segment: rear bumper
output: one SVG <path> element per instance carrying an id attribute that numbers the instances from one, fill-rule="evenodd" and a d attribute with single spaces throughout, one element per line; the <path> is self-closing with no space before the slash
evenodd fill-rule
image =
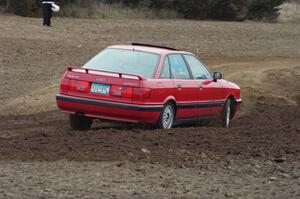
<path id="1" fill-rule="evenodd" d="M 117 103 L 91 99 L 81 98 L 64 95 L 57 95 L 56 97 L 57 105 L 61 111 L 71 114 L 79 113 L 84 114 L 88 117 L 97 118 L 107 119 L 111 120 L 122 121 L 138 123 L 144 123 L 155 124 L 159 117 L 161 111 L 164 105 L 138 105 L 121 103 Z"/>

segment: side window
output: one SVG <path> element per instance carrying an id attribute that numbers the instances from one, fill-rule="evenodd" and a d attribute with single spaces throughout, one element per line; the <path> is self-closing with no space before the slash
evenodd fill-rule
<path id="1" fill-rule="evenodd" d="M 197 79 L 210 79 L 212 78 L 210 73 L 209 72 L 206 68 L 198 59 L 191 55 L 184 55 L 185 58 L 190 68 L 194 78 Z"/>
<path id="2" fill-rule="evenodd" d="M 173 78 L 178 79 L 191 79 L 188 69 L 185 62 L 183 58 L 180 54 L 177 54 L 173 55 L 169 55 L 169 59 L 171 68 L 171 70 Z"/>
<path id="3" fill-rule="evenodd" d="M 168 57 L 165 57 L 164 61 L 160 75 L 160 79 L 169 79 L 171 77 L 170 74 L 170 67 Z"/>

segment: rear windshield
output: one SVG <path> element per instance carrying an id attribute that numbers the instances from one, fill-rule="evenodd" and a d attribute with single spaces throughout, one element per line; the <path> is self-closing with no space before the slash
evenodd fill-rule
<path id="1" fill-rule="evenodd" d="M 119 49 L 106 49 L 101 52 L 82 67 L 86 68 L 100 70 L 132 74 L 137 75 L 143 76 L 149 78 L 153 78 L 157 66 L 160 58 L 160 56 L 156 54 L 143 52 L 139 51 Z"/>

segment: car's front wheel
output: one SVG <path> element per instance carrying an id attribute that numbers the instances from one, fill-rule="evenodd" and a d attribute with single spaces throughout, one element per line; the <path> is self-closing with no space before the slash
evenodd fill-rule
<path id="1" fill-rule="evenodd" d="M 231 100 L 232 99 L 228 98 L 223 108 L 222 114 L 221 117 L 222 115 L 222 120 L 223 126 L 224 128 L 228 128 L 230 123 L 231 117 Z"/>
<path id="2" fill-rule="evenodd" d="M 92 119 L 84 116 L 78 115 L 70 115 L 69 117 L 70 125 L 73 130 L 86 130 L 90 129 L 91 126 L 93 121 Z"/>
<path id="3" fill-rule="evenodd" d="M 173 125 L 175 118 L 175 112 L 174 105 L 170 102 L 166 104 L 165 105 L 162 111 L 161 112 L 159 120 L 157 124 L 157 128 L 162 129 L 171 129 Z"/>

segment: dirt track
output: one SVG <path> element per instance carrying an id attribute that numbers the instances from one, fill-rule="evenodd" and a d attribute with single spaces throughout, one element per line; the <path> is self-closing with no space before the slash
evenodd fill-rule
<path id="1" fill-rule="evenodd" d="M 31 198 L 35 197 L 88 198 L 251 198 L 300 198 L 300 33 L 300 25 L 294 24 L 236 23 L 220 22 L 172 21 L 120 21 L 55 19 L 54 28 L 47 29 L 40 26 L 40 20 L 7 16 L 0 16 L 0 164 L 0 198 Z M 243 109 L 234 121 L 230 129 L 215 127 L 216 121 L 204 126 L 197 124 L 181 126 L 168 131 L 152 130 L 144 126 L 113 123 L 97 122 L 89 132 L 76 132 L 69 129 L 67 116 L 59 112 L 55 105 L 55 95 L 58 89 L 59 80 L 67 65 L 80 65 L 106 46 L 118 43 L 128 43 L 132 41 L 163 44 L 195 52 L 203 58 L 213 71 L 222 71 L 226 78 L 239 84 L 242 89 Z M 144 153 L 141 149 L 147 149 L 151 153 Z"/>

